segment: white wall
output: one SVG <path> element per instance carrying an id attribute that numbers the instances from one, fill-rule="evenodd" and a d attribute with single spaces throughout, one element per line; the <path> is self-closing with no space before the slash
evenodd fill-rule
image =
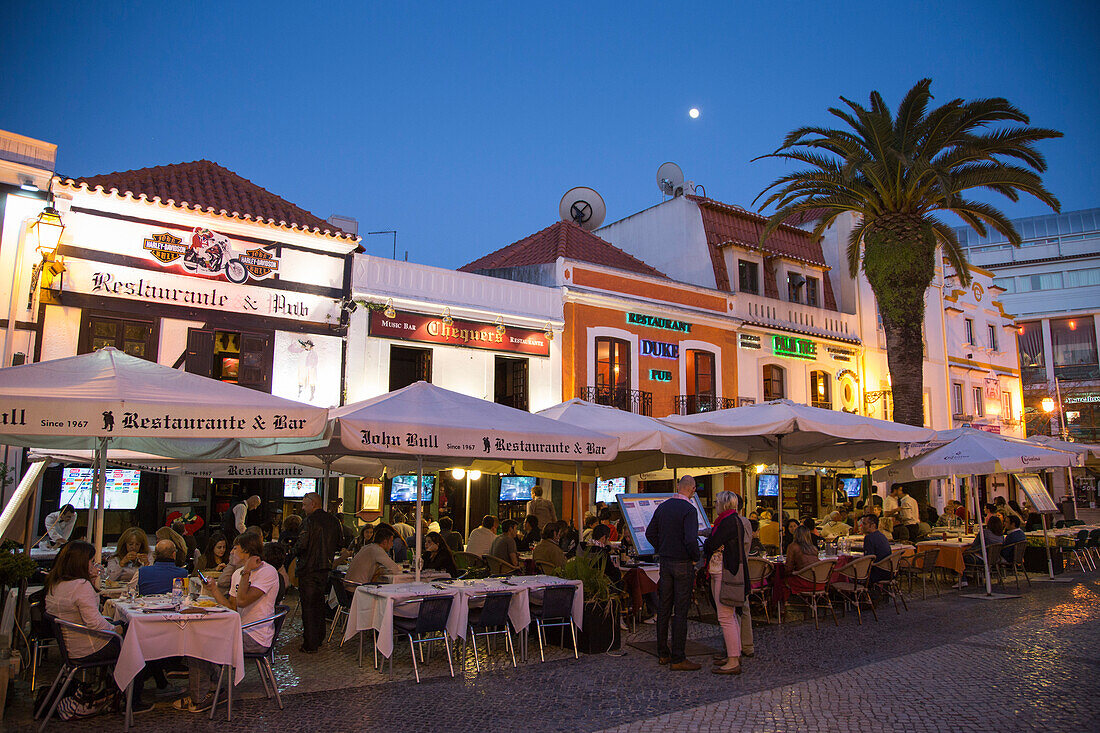
<path id="1" fill-rule="evenodd" d="M 716 283 L 701 216 L 698 205 L 684 197 L 676 197 L 596 230 L 595 234 L 676 280 L 714 288 Z M 729 274 L 732 279 L 737 275 L 735 270 Z"/>

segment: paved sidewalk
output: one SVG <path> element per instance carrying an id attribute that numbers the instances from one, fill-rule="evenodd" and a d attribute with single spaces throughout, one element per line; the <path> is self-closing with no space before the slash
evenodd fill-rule
<path id="1" fill-rule="evenodd" d="M 299 642 L 289 631 L 277 667 L 286 710 L 255 696 L 257 683 L 236 703 L 233 722 L 158 709 L 135 720 L 141 733 L 164 731 L 301 731 L 333 733 L 377 728 L 455 733 L 508 729 L 548 731 L 715 731 L 719 730 L 910 731 L 1100 731 L 1100 608 L 1100 572 L 1072 584 L 1035 584 L 1019 598 L 997 601 L 969 600 L 954 594 L 911 599 L 909 612 L 880 607 L 880 620 L 858 625 L 851 614 L 836 627 L 827 618 L 816 632 L 811 622 L 757 627 L 756 658 L 744 661 L 744 675 L 720 678 L 707 672 L 673 673 L 657 665 L 653 657 L 626 646 L 620 656 L 584 655 L 578 661 L 558 650 L 548 662 L 540 665 L 536 647 L 532 661 L 514 670 L 497 649 L 491 669 L 477 675 L 469 658 L 458 678 L 451 680 L 437 658 L 420 686 L 412 682 L 408 657 L 397 659 L 398 681 L 356 665 L 354 643 L 309 657 L 292 652 Z M 5 719 L 5 730 L 32 731 L 29 704 L 23 687 Z M 51 724 L 51 731 L 121 730 L 120 716 L 103 716 L 85 721 Z M 720 644 L 715 626 L 692 622 L 690 637 L 711 646 Z M 643 626 L 638 638 L 652 638 L 653 626 Z"/>

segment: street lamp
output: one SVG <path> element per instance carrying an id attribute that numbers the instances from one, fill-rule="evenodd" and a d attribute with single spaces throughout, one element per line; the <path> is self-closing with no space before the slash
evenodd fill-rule
<path id="1" fill-rule="evenodd" d="M 452 477 L 456 480 L 460 481 L 465 479 L 465 528 L 466 536 L 469 537 L 470 511 L 470 485 L 471 481 L 478 481 L 481 477 L 482 473 L 478 469 L 467 471 L 461 468 L 456 468 L 452 470 Z"/>
<path id="2" fill-rule="evenodd" d="M 51 275 L 56 276 L 65 270 L 64 265 L 56 260 L 56 251 L 59 245 L 65 226 L 58 211 L 53 207 L 52 203 L 48 203 L 46 207 L 28 229 L 28 241 L 34 245 L 42 259 L 33 266 L 27 309 L 32 308 L 34 298 L 43 269 L 48 265 Z"/>
<path id="3" fill-rule="evenodd" d="M 1055 403 L 1053 399 L 1049 397 L 1044 397 L 1041 402 L 1041 406 L 1043 411 L 1049 415 L 1053 411 L 1055 407 Z"/>

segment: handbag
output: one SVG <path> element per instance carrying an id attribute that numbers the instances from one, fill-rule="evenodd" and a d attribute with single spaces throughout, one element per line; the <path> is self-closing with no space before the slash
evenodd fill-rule
<path id="1" fill-rule="evenodd" d="M 745 605 L 747 592 L 747 558 L 743 548 L 743 529 L 740 516 L 733 514 L 736 529 L 734 538 L 729 542 L 736 542 L 741 554 L 742 560 L 737 573 L 732 573 L 723 563 L 718 601 L 723 605 L 737 608 Z"/>

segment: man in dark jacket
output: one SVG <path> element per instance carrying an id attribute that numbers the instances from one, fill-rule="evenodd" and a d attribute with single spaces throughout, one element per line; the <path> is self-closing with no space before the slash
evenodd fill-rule
<path id="1" fill-rule="evenodd" d="M 316 493 L 308 493 L 303 498 L 303 511 L 308 515 L 302 525 L 297 548 L 297 573 L 302 612 L 303 630 L 303 643 L 299 651 L 312 654 L 318 650 L 324 637 L 325 627 L 325 597 L 333 559 L 340 548 L 343 538 L 340 522 L 322 508 L 322 498 Z"/>
<path id="2" fill-rule="evenodd" d="M 696 489 L 696 482 L 692 476 L 684 476 L 678 481 L 676 495 L 660 504 L 655 511 L 645 533 L 647 539 L 655 549 L 660 565 L 658 586 L 659 602 L 657 617 L 657 638 L 658 660 L 660 664 L 670 664 L 670 669 L 680 671 L 692 671 L 700 669 L 700 665 L 686 658 L 687 616 L 694 584 L 695 566 L 700 557 L 698 537 L 698 515 L 693 499 Z M 668 642 L 670 619 L 672 628 L 671 651 Z"/>

